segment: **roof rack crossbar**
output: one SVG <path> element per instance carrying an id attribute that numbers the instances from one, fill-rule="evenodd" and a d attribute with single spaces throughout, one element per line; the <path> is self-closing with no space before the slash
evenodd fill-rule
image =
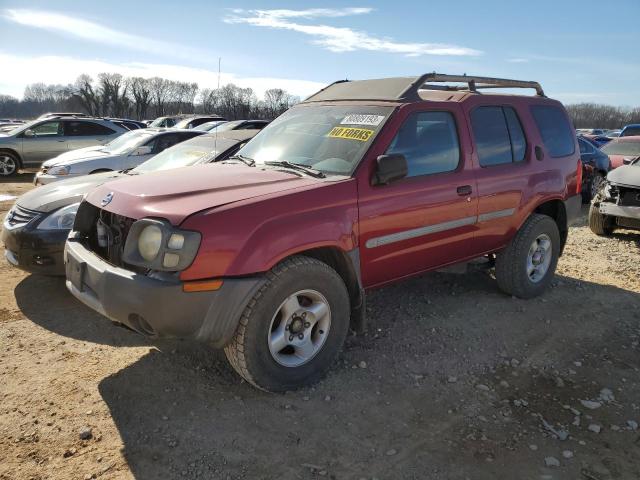
<path id="1" fill-rule="evenodd" d="M 430 89 L 429 83 L 447 82 L 458 83 L 466 83 L 469 87 L 455 86 L 447 86 L 433 85 L 434 89 L 445 90 L 467 90 L 475 92 L 479 89 L 492 88 L 530 88 L 535 90 L 537 95 L 544 97 L 544 92 L 540 84 L 534 81 L 523 81 L 519 80 L 485 77 L 461 75 L 449 75 L 432 72 L 420 76 L 416 81 L 411 83 L 403 93 L 399 96 L 400 98 L 419 97 L 418 92 L 421 89 Z"/>

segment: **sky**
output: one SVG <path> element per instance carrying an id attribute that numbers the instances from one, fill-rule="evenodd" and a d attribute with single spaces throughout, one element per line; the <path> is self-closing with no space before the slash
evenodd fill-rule
<path id="1" fill-rule="evenodd" d="M 593 0 L 540 0 L 532 2 L 486 0 L 445 2 L 419 1 L 364 1 L 352 2 L 268 1 L 147 0 L 71 1 L 0 0 L 0 93 L 21 97 L 27 84 L 38 82 L 68 84 L 82 73 L 117 72 L 127 76 L 160 77 L 199 83 L 200 87 L 212 88 L 230 82 L 253 89 L 259 97 L 266 89 L 278 87 L 303 98 L 337 79 L 359 79 L 418 75 L 428 72 L 490 76 L 540 81 L 547 95 L 567 103 L 592 102 L 631 107 L 640 106 L 640 0 L 619 0 L 612 5 Z M 218 60 L 221 59 L 221 73 L 218 77 Z"/>

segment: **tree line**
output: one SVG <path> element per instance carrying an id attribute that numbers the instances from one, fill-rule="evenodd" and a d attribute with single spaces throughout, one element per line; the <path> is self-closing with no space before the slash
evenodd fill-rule
<path id="1" fill-rule="evenodd" d="M 125 77 L 117 73 L 99 73 L 95 79 L 85 74 L 80 75 L 73 84 L 63 85 L 36 83 L 27 86 L 22 100 L 0 93 L 0 117 L 21 118 L 33 118 L 50 111 L 69 111 L 85 113 L 96 116 L 124 117 L 141 120 L 176 114 L 218 114 L 231 120 L 249 118 L 273 119 L 300 100 L 282 89 L 271 89 L 266 91 L 262 99 L 258 99 L 253 90 L 229 84 L 219 88 L 203 88 L 194 82 L 182 82 L 159 78 Z M 575 128 L 604 128 L 615 129 L 631 123 L 640 123 L 640 108 L 628 108 L 592 103 L 581 103 L 566 106 Z"/>
<path id="2" fill-rule="evenodd" d="M 85 74 L 80 75 L 73 84 L 64 85 L 36 83 L 26 86 L 23 99 L 0 94 L 0 117 L 19 118 L 33 118 L 47 112 L 77 112 L 97 116 L 137 119 L 141 120 L 176 114 L 218 114 L 230 120 L 248 118 L 273 119 L 299 101 L 299 98 L 277 88 L 267 90 L 260 100 L 251 88 L 241 88 L 231 83 L 215 89 L 200 87 L 196 82 L 182 82 L 159 78 L 125 77 L 117 73 L 99 73 L 95 79 Z"/>

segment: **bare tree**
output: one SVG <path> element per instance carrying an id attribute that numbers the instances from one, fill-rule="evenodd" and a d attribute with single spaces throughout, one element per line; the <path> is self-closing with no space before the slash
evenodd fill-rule
<path id="1" fill-rule="evenodd" d="M 99 115 L 99 101 L 97 93 L 94 89 L 93 84 L 93 80 L 89 75 L 83 74 L 77 78 L 75 83 L 74 94 L 88 114 L 93 115 Z"/>
<path id="2" fill-rule="evenodd" d="M 133 101 L 135 105 L 135 114 L 137 119 L 144 119 L 147 115 L 147 111 L 151 103 L 151 90 L 150 81 L 141 77 L 128 78 L 128 84 L 130 95 L 133 97 Z"/>
<path id="3" fill-rule="evenodd" d="M 155 112 L 156 116 L 163 116 L 165 113 L 165 107 L 169 93 L 170 85 L 169 81 L 165 79 L 158 77 L 154 77 L 149 80 L 149 84 L 151 92 L 151 96 L 155 107 Z"/>

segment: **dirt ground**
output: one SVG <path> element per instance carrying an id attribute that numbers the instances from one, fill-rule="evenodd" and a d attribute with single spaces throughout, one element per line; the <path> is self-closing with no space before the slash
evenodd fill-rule
<path id="1" fill-rule="evenodd" d="M 433 273 L 370 294 L 368 302 L 369 333 L 351 337 L 326 380 L 312 388 L 283 395 L 264 394 L 243 383 L 227 364 L 222 353 L 177 342 L 154 343 L 112 324 L 68 295 L 62 279 L 32 276 L 0 263 L 0 479 L 290 479 L 334 478 L 339 479 L 640 479 L 640 233 L 620 231 L 607 240 L 596 237 L 584 226 L 584 218 L 572 231 L 552 289 L 539 299 L 524 301 L 502 295 L 488 272 L 465 275 Z M 31 188 L 28 174 L 11 183 L 0 183 L 0 194 L 17 195 Z M 2 216 L 13 202 L 0 202 Z"/>

